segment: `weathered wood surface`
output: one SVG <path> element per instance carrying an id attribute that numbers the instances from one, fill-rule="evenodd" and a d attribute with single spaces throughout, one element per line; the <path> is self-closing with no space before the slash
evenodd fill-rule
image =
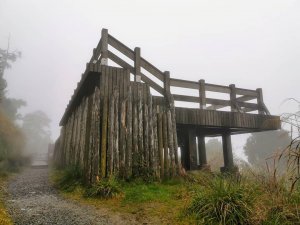
<path id="1" fill-rule="evenodd" d="M 56 164 L 62 168 L 75 165 L 84 171 L 85 180 L 89 185 L 104 177 L 117 176 L 127 179 L 131 177 L 150 175 L 159 178 L 167 178 L 176 176 L 182 172 L 182 163 L 196 169 L 194 146 L 195 132 L 200 130 L 201 135 L 216 133 L 220 134 L 225 130 L 232 133 L 274 130 L 280 128 L 280 117 L 271 116 L 264 102 L 261 89 L 252 90 L 235 87 L 235 85 L 226 86 L 206 83 L 205 80 L 191 81 L 171 78 L 168 71 L 163 72 L 157 68 L 141 56 L 140 48 L 131 49 L 109 34 L 107 29 L 102 29 L 102 37 L 94 51 L 92 57 L 85 70 L 68 104 L 60 123 L 62 127 L 60 136 L 55 145 L 54 158 Z M 172 87 L 198 90 L 198 96 L 194 96 L 172 93 Z M 198 103 L 200 107 L 195 109 L 174 107 L 175 101 Z M 207 92 L 227 94 L 230 98 L 207 98 Z M 110 46 L 114 48 L 130 60 L 122 59 L 110 50 Z M 180 144 L 182 151 L 188 151 L 190 155 L 183 155 L 179 160 L 178 149 Z M 162 97 L 155 97 L 150 94 L 150 87 L 158 92 Z M 123 68 L 111 67 L 107 66 L 109 59 Z M 216 111 L 225 107 L 230 107 L 232 112 Z M 130 74 L 133 74 L 135 82 L 130 81 Z M 259 114 L 247 114 L 254 111 Z M 178 144 L 178 137 L 183 140 Z M 177 136 L 177 129 L 181 135 Z"/>
<path id="2" fill-rule="evenodd" d="M 64 143 L 63 147 L 58 148 L 57 159 L 63 167 L 74 165 L 78 166 L 84 171 L 86 183 L 91 184 L 104 177 L 117 176 L 127 179 L 131 177 L 144 176 L 151 176 L 159 178 L 165 178 L 177 176 L 181 166 L 178 159 L 178 148 L 174 102 L 171 96 L 166 102 L 153 101 L 149 85 L 143 83 L 131 82 L 129 77 L 130 71 L 106 66 L 99 66 L 100 83 L 89 96 L 83 97 L 81 101 L 74 110 L 63 127 L 60 142 Z M 61 156 L 66 155 L 65 159 Z"/>
<path id="3" fill-rule="evenodd" d="M 182 108 L 177 107 L 175 110 L 176 112 L 176 124 L 193 125 L 197 125 L 205 127 L 233 128 L 248 129 L 252 129 L 253 132 L 257 130 L 275 130 L 280 128 L 280 119 L 278 116 L 262 115 L 244 113 L 209 110 L 194 109 Z"/>

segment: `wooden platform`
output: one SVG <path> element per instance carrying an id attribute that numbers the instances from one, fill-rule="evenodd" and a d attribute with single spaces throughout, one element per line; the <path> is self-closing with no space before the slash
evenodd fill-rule
<path id="1" fill-rule="evenodd" d="M 229 130 L 232 134 L 241 133 L 257 132 L 262 131 L 273 130 L 280 129 L 281 124 L 280 121 L 280 117 L 276 116 L 245 113 L 233 112 L 220 111 L 212 110 L 206 110 L 186 108 L 180 108 L 176 107 L 176 122 L 179 127 L 183 125 L 193 125 L 201 129 L 206 129 L 212 131 L 209 133 L 214 133 L 219 134 L 218 129 L 224 129 Z"/>

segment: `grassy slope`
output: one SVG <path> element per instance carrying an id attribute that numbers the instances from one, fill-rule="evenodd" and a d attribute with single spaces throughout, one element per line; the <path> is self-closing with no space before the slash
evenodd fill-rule
<path id="1" fill-rule="evenodd" d="M 241 183 L 233 180 L 200 174 L 199 177 L 192 177 L 187 180 L 181 180 L 158 183 L 129 182 L 124 182 L 120 183 L 122 193 L 117 197 L 110 199 L 88 198 L 84 197 L 85 189 L 78 184 L 75 189 L 61 192 L 65 197 L 79 201 L 84 204 L 92 205 L 99 208 L 105 208 L 123 215 L 133 215 L 140 223 L 157 224 L 196 224 L 197 215 L 190 213 L 186 213 L 188 209 L 196 201 L 193 201 L 197 195 L 203 193 L 207 198 L 204 202 L 198 201 L 202 206 L 215 208 L 218 208 L 220 198 L 229 204 L 233 205 L 242 200 L 241 204 L 246 204 L 245 206 L 250 208 L 249 224 L 257 224 L 272 225 L 270 224 L 285 225 L 300 224 L 300 190 L 292 196 L 286 192 L 279 182 L 274 188 L 273 183 L 266 178 L 262 180 L 254 177 L 248 177 Z M 198 224 L 208 224 L 201 220 L 201 217 L 207 213 L 202 214 L 198 214 Z M 254 200 L 252 206 L 247 203 L 249 198 Z M 209 185 L 212 181 L 216 181 L 213 186 Z M 220 186 L 220 182 L 226 184 Z M 239 210 L 238 204 L 236 209 Z"/>
<path id="2" fill-rule="evenodd" d="M 160 183 L 145 183 L 141 181 L 123 182 L 119 183 L 122 193 L 113 198 L 107 199 L 103 199 L 92 197 L 89 198 L 85 197 L 85 191 L 87 190 L 76 182 L 72 181 L 73 176 L 66 176 L 63 171 L 56 171 L 51 175 L 51 180 L 60 190 L 63 196 L 80 202 L 84 204 L 92 205 L 97 208 L 106 209 L 113 212 L 120 213 L 124 216 L 131 218 L 133 217 L 141 223 L 156 224 L 194 224 L 195 219 L 188 217 L 183 217 L 182 214 L 183 209 L 190 203 L 193 191 L 196 187 L 193 185 L 186 185 L 184 181 L 181 180 L 171 181 Z M 61 185 L 62 180 L 66 181 Z M 77 187 L 75 188 L 68 188 L 70 187 Z"/>
<path id="3" fill-rule="evenodd" d="M 7 177 L 3 176 L 0 176 L 0 225 L 12 225 L 12 222 L 4 206 L 4 196 L 6 183 Z"/>
<path id="4" fill-rule="evenodd" d="M 190 201 L 190 191 L 188 187 L 178 183 L 159 183 L 145 184 L 137 182 L 131 182 L 133 183 L 122 184 L 123 195 L 122 194 L 115 198 L 110 199 L 88 198 L 83 197 L 84 195 L 84 188 L 78 187 L 74 190 L 70 192 L 63 191 L 62 193 L 64 197 L 79 201 L 82 203 L 92 205 L 96 207 L 103 208 L 104 206 L 112 211 L 134 216 L 140 223 L 147 222 L 150 224 L 194 224 L 193 218 L 187 217 L 182 217 L 181 213 L 186 206 Z"/>

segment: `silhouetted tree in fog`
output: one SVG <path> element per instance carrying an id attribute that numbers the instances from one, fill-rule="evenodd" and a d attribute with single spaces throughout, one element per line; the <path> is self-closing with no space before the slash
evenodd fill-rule
<path id="1" fill-rule="evenodd" d="M 245 153 L 248 157 L 248 160 L 250 164 L 258 166 L 265 166 L 266 164 L 266 159 L 272 156 L 277 152 L 279 152 L 286 148 L 289 144 L 291 139 L 289 134 L 287 131 L 283 130 L 278 130 L 280 131 L 273 131 L 254 133 L 248 138 L 246 143 L 244 147 Z"/>
<path id="2" fill-rule="evenodd" d="M 30 113 L 26 114 L 23 118 L 23 122 L 22 129 L 26 138 L 27 143 L 26 146 L 26 153 L 28 154 L 45 153 L 47 152 L 48 145 L 51 140 L 50 138 L 51 134 L 49 127 L 49 125 L 51 121 L 45 113 L 41 111 L 37 111 Z"/>

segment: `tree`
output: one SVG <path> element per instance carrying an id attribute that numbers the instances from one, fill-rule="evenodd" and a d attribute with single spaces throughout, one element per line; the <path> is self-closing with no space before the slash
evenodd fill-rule
<path id="1" fill-rule="evenodd" d="M 51 133 L 49 129 L 51 120 L 49 118 L 44 112 L 40 111 L 36 111 L 31 113 L 26 114 L 23 118 L 23 122 L 22 129 L 26 138 L 27 143 L 26 144 L 26 153 L 29 154 L 46 153 L 47 151 L 48 145 L 51 140 L 50 135 L 51 137 Z"/>
<path id="2" fill-rule="evenodd" d="M 266 162 L 266 159 L 272 156 L 276 153 L 281 151 L 286 148 L 289 144 L 291 140 L 290 136 L 288 132 L 284 130 L 280 130 L 276 131 L 270 131 L 264 132 L 254 133 L 248 138 L 246 143 L 244 147 L 245 154 L 248 156 L 248 161 L 253 165 L 260 166 L 264 166 Z"/>
<path id="3" fill-rule="evenodd" d="M 4 91 L 7 86 L 7 83 L 5 79 L 4 78 L 4 73 L 5 69 L 7 69 L 11 68 L 11 62 L 15 62 L 18 57 L 21 57 L 21 52 L 17 51 L 10 52 L 9 49 L 9 43 L 8 41 L 8 46 L 6 50 L 0 48 L 0 102 L 3 100 L 4 96 Z"/>

